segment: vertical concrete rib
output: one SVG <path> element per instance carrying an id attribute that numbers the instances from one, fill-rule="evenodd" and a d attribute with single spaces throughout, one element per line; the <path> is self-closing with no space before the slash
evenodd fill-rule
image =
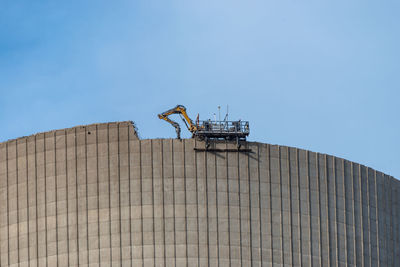
<path id="1" fill-rule="evenodd" d="M 84 142 L 85 170 L 85 197 L 86 211 L 85 209 L 86 217 L 86 264 L 90 265 L 89 252 L 89 219 L 88 210 L 89 212 L 88 205 L 88 161 L 87 142 L 87 131 L 85 126 L 84 128 Z"/>
<path id="2" fill-rule="evenodd" d="M 338 266 L 339 264 L 339 242 L 338 223 L 338 206 L 337 183 L 336 164 L 336 158 L 333 158 L 332 161 L 333 161 L 332 164 L 333 173 L 332 175 L 334 180 L 333 184 L 334 188 L 333 198 L 334 196 L 334 212 L 335 218 L 334 217 L 335 236 L 335 257 L 336 257 L 335 261 Z"/>
<path id="3" fill-rule="evenodd" d="M 391 177 L 392 189 L 392 203 L 394 203 L 394 205 L 392 204 L 393 213 L 392 226 L 394 233 L 392 241 L 393 243 L 393 253 L 392 251 L 393 259 L 393 266 L 399 265 L 399 260 L 400 256 L 398 252 L 400 250 L 400 246 L 398 245 L 400 241 L 399 234 L 400 223 L 398 218 L 399 212 L 399 198 L 398 183 L 396 183 Z"/>
<path id="4" fill-rule="evenodd" d="M 318 154 L 318 167 L 319 187 L 319 191 L 318 196 L 319 194 L 320 210 L 320 231 L 322 252 L 321 253 L 321 266 L 329 266 L 329 225 L 328 218 L 329 212 L 328 214 L 327 197 L 327 187 L 326 166 L 325 155 L 321 154 Z"/>
<path id="5" fill-rule="evenodd" d="M 298 234 L 299 240 L 299 260 L 300 266 L 303 266 L 303 249 L 302 245 L 303 241 L 302 234 L 302 223 L 301 216 L 302 212 L 301 205 L 301 189 L 300 191 L 301 186 L 300 177 L 299 151 L 300 150 L 296 149 L 296 168 L 297 176 L 298 192 L 297 192 L 299 197 L 298 202 L 298 209 L 299 213 L 298 218 L 299 226 L 298 230 L 299 230 Z"/>
<path id="6" fill-rule="evenodd" d="M 171 143 L 171 154 L 172 174 L 172 190 L 173 192 L 172 197 L 173 215 L 173 219 L 174 247 L 174 263 L 175 267 L 177 266 L 176 261 L 176 253 L 177 245 L 176 238 L 177 240 L 176 229 L 176 216 L 175 193 L 176 195 L 175 188 L 175 168 L 174 149 L 174 140 L 172 140 Z"/>
<path id="7" fill-rule="evenodd" d="M 392 226 L 394 230 L 395 233 L 393 237 L 393 256 L 394 254 L 393 261 L 393 265 L 396 266 L 400 264 L 400 246 L 398 245 L 400 241 L 400 214 L 399 210 L 400 204 L 399 183 L 394 181 L 392 177 L 391 183 L 392 182 L 394 186 L 392 188 L 393 191 L 392 194 L 393 203 L 395 203 L 393 211 L 394 211 L 393 218 L 393 222 Z"/>
<path id="8" fill-rule="evenodd" d="M 350 179 L 351 179 L 351 187 L 352 211 L 352 221 L 353 241 L 353 260 L 352 264 L 355 266 L 357 263 L 357 259 L 356 255 L 357 255 L 356 236 L 356 224 L 355 205 L 355 195 L 354 176 L 354 164 L 352 163 L 350 163 L 350 177 L 347 178 Z"/>
<path id="9" fill-rule="evenodd" d="M 27 220 L 26 218 L 27 224 L 27 258 L 28 264 L 27 262 L 28 267 L 30 267 L 30 225 L 29 206 L 30 195 L 29 192 L 30 192 L 29 187 L 28 171 L 29 167 L 28 156 L 28 139 L 25 139 L 25 166 L 26 170 L 25 174 L 26 184 L 26 204 L 27 214 L 26 212 Z M 1 263 L 1 257 L 0 259 L 0 265 Z"/>
<path id="10" fill-rule="evenodd" d="M 346 210 L 347 212 L 346 199 L 346 186 L 345 188 L 346 182 L 344 164 L 344 160 L 342 159 L 340 159 L 340 161 L 342 169 L 341 176 L 341 180 L 343 183 L 343 187 L 341 188 L 343 195 L 343 208 L 344 224 L 343 228 L 344 232 L 344 262 L 346 263 L 348 262 L 347 249 L 347 215 Z"/>
<path id="11" fill-rule="evenodd" d="M 260 172 L 263 171 L 262 176 L 260 173 L 260 178 L 264 178 L 264 183 L 262 193 L 263 191 L 263 201 L 261 201 L 264 221 L 265 223 L 262 228 L 262 234 L 263 242 L 265 249 L 263 255 L 265 262 L 270 262 L 272 265 L 272 238 L 270 238 L 272 232 L 271 227 L 272 227 L 271 220 L 271 183 L 269 151 L 269 145 L 265 143 L 262 147 L 264 152 L 262 157 L 260 158 L 264 164 L 261 164 L 262 168 L 260 168 Z"/>
<path id="12" fill-rule="evenodd" d="M 397 199 L 396 204 L 397 202 L 397 207 L 396 211 L 397 216 L 395 225 L 397 226 L 397 240 L 396 238 L 397 244 L 399 244 L 400 240 L 400 213 L 399 209 L 400 205 L 400 184 L 398 181 L 397 183 L 397 193 L 396 195 Z M 398 260 L 399 263 L 400 259 L 400 246 L 398 245 L 396 247 L 397 251 L 396 256 L 395 258 Z"/>
<path id="13" fill-rule="evenodd" d="M 243 264 L 243 259 L 242 254 L 243 256 L 242 239 L 242 215 L 240 207 L 241 207 L 240 192 L 240 174 L 239 153 L 237 153 L 236 159 L 237 177 L 238 188 L 237 193 L 239 205 L 239 242 L 240 246 L 239 253 L 239 261 L 242 266 Z"/>
<path id="14" fill-rule="evenodd" d="M 239 153 L 237 153 L 237 172 L 238 188 L 238 192 L 239 210 L 239 240 L 240 248 L 240 262 L 243 267 L 243 255 L 242 236 L 242 219 L 241 208 L 239 207 L 243 206 L 241 204 L 241 198 L 240 194 L 241 190 L 240 177 L 240 164 Z"/>
<path id="15" fill-rule="evenodd" d="M 152 186 L 151 190 L 152 198 L 151 202 L 152 210 L 152 229 L 153 249 L 153 266 L 155 267 L 156 265 L 156 252 L 155 233 L 155 199 L 155 194 L 154 190 L 155 186 L 154 181 L 154 168 L 153 145 L 153 140 L 150 140 L 150 154 L 151 174 L 151 182 Z"/>
<path id="16" fill-rule="evenodd" d="M 144 235 L 143 228 L 144 230 L 143 223 L 143 174 L 142 167 L 143 169 L 142 162 L 142 142 L 140 141 L 138 142 L 139 146 L 139 170 L 140 190 L 140 202 L 141 208 L 140 206 L 141 214 L 140 218 L 141 236 L 141 255 L 142 265 L 143 267 L 145 266 L 144 255 Z"/>
<path id="17" fill-rule="evenodd" d="M 249 160 L 249 167 L 250 187 L 249 192 L 251 203 L 251 215 L 250 220 L 251 230 L 250 235 L 252 239 L 250 250 L 252 251 L 252 262 L 253 266 L 261 267 L 261 247 L 260 224 L 261 217 L 260 206 L 260 194 L 259 167 L 259 158 L 258 151 L 259 149 L 258 144 L 250 143 L 249 148 L 253 152 L 247 153 Z"/>
<path id="18" fill-rule="evenodd" d="M 324 171 L 324 175 L 326 182 L 326 203 L 327 219 L 327 223 L 326 221 L 327 227 L 327 241 L 328 251 L 327 249 L 328 255 L 327 259 L 328 263 L 328 266 L 330 266 L 332 261 L 331 258 L 331 240 L 330 235 L 331 237 L 330 224 L 330 218 L 329 205 L 330 201 L 329 194 L 329 187 L 328 170 L 328 166 L 327 155 L 324 155 L 324 167 L 325 165 Z"/>
<path id="19" fill-rule="evenodd" d="M 377 246 L 376 244 L 377 250 L 377 267 L 381 266 L 380 265 L 380 247 L 379 230 L 379 226 L 378 222 L 379 220 L 378 207 L 379 202 L 378 204 L 377 184 L 376 177 L 376 172 L 375 170 L 373 171 L 374 175 L 374 190 L 375 202 L 375 206 L 376 230 L 376 238 Z"/>
<path id="20" fill-rule="evenodd" d="M 101 235 L 100 226 L 101 228 L 100 219 L 100 174 L 99 172 L 100 168 L 99 161 L 99 132 L 97 124 L 94 129 L 96 137 L 94 141 L 95 145 L 95 148 L 96 152 L 94 156 L 96 159 L 96 170 L 95 168 L 96 174 L 96 182 L 95 180 L 96 186 L 96 198 L 97 218 L 96 217 L 97 224 L 97 247 L 98 251 L 97 260 L 99 266 L 101 266 Z"/>
<path id="21" fill-rule="evenodd" d="M 17 222 L 16 220 L 17 226 L 17 250 L 18 266 L 20 266 L 20 230 L 19 223 L 20 225 L 19 212 L 19 177 L 18 158 L 18 140 L 16 140 L 15 143 L 15 157 L 16 177 L 16 197 L 17 195 L 16 202 L 16 208 L 17 214 L 16 212 Z"/>
<path id="22" fill-rule="evenodd" d="M 230 195 L 229 170 L 229 166 L 228 153 L 230 152 L 225 152 L 225 162 L 226 170 L 226 174 L 227 198 L 227 213 L 228 223 L 227 221 L 228 227 L 228 244 L 229 248 L 228 252 L 229 266 L 233 265 L 232 264 L 231 258 L 231 234 L 230 207 L 231 209 L 230 202 Z M 225 149 L 228 149 L 228 143 L 225 143 Z"/>
<path id="23" fill-rule="evenodd" d="M 9 199 L 10 194 L 9 189 L 9 152 L 8 154 L 9 147 L 9 143 L 6 143 L 6 181 L 7 201 L 7 264 L 10 264 L 10 221 L 10 203 Z"/>
<path id="24" fill-rule="evenodd" d="M 162 140 L 160 140 L 161 158 L 161 181 L 162 201 L 162 213 L 163 225 L 162 223 L 163 231 L 163 244 L 164 264 L 166 265 L 167 260 L 166 255 L 166 232 L 165 223 L 166 219 L 165 212 L 165 194 L 164 189 L 165 191 L 164 176 L 164 141 Z"/>
<path id="25" fill-rule="evenodd" d="M 374 201 L 371 199 L 376 196 L 375 195 L 373 191 L 374 183 L 374 181 L 373 174 L 370 169 L 371 168 L 367 168 L 368 191 L 368 215 L 369 213 L 368 220 L 369 228 L 368 232 L 369 238 L 369 257 L 370 265 L 371 267 L 375 265 L 373 260 L 372 257 L 374 253 L 375 249 L 373 245 L 374 239 L 376 238 L 376 234 L 377 233 L 372 233 L 372 229 L 375 228 L 375 219 L 373 222 L 372 213 L 374 217 L 376 213 L 372 210 L 375 208 L 371 205 L 374 205 Z M 375 231 L 376 232 L 376 228 Z"/>
<path id="26" fill-rule="evenodd" d="M 185 150 L 186 148 L 185 143 L 186 145 L 186 140 L 183 140 L 182 152 L 183 168 L 183 179 L 184 199 L 184 220 L 185 226 L 184 224 L 185 240 L 186 252 L 185 250 L 186 265 L 188 265 L 188 252 L 189 248 L 188 243 L 188 226 L 187 201 L 187 194 L 186 177 L 187 179 L 186 170 L 186 155 Z"/>
<path id="27" fill-rule="evenodd" d="M 394 251 L 394 242 L 395 235 L 393 229 L 393 209 L 391 209 L 391 206 L 395 206 L 392 201 L 393 200 L 392 195 L 392 190 L 391 181 L 390 177 L 386 177 L 386 175 L 383 175 L 383 177 L 387 178 L 386 181 L 387 190 L 389 191 L 389 195 L 387 198 L 386 208 L 386 212 L 389 213 L 390 219 L 387 226 L 388 228 L 384 236 L 383 237 L 385 241 L 386 239 L 387 244 L 387 248 L 385 252 L 387 259 L 387 264 L 389 265 L 393 265 L 394 257 L 393 251 Z M 381 190 L 381 195 L 383 195 L 383 193 Z M 389 238 L 392 237 L 392 239 Z"/>
<path id="28" fill-rule="evenodd" d="M 64 137 L 65 135 L 64 142 L 64 147 L 65 167 L 65 178 L 66 198 L 66 230 L 67 248 L 66 246 L 67 256 L 66 258 L 67 262 L 67 266 L 70 266 L 70 232 L 69 230 L 70 226 L 70 222 L 69 211 L 70 213 L 69 204 L 69 188 L 68 177 L 69 179 L 68 170 L 68 166 L 69 168 L 68 161 L 68 145 L 67 130 L 64 130 Z"/>
<path id="29" fill-rule="evenodd" d="M 109 228 L 108 230 L 110 234 L 108 247 L 109 245 L 109 263 L 112 267 L 112 239 L 111 232 L 112 234 L 111 219 L 112 221 L 111 214 L 111 183 L 110 156 L 110 125 L 107 125 L 107 169 L 108 187 L 107 185 L 108 191 L 108 216 Z M 141 163 L 140 165 L 140 170 L 141 168 Z M 142 228 L 142 232 L 143 234 L 143 230 Z"/>
<path id="30" fill-rule="evenodd" d="M 97 235 L 98 237 L 97 242 L 97 246 L 99 251 L 97 260 L 100 267 L 101 265 L 101 232 L 100 227 L 101 229 L 100 218 L 100 208 L 101 210 L 100 203 L 100 187 L 99 160 L 99 140 L 98 136 L 99 136 L 98 126 L 96 124 L 95 129 L 95 134 L 96 136 L 95 141 L 96 151 L 95 155 L 96 159 L 96 181 L 97 207 Z"/>
<path id="31" fill-rule="evenodd" d="M 252 191 L 251 190 L 250 171 L 250 157 L 248 152 L 247 155 L 247 175 L 249 186 L 248 184 L 249 202 L 249 233 L 250 241 L 249 245 L 250 255 L 250 263 L 252 267 L 253 265 L 253 248 L 252 250 L 253 244 L 253 236 L 252 217 L 253 219 L 252 212 L 251 195 Z M 246 144 L 246 147 L 249 148 L 249 146 L 250 145 Z"/>
<path id="32" fill-rule="evenodd" d="M 75 195 L 76 193 L 75 199 L 76 197 L 75 201 L 76 207 L 75 206 L 76 212 L 76 234 L 77 232 L 76 242 L 77 252 L 76 250 L 78 266 L 80 266 L 80 255 L 79 236 L 80 238 L 79 231 L 79 207 L 78 188 L 78 166 L 77 147 L 77 130 L 75 127 L 74 132 L 74 146 L 75 166 Z"/>
<path id="33" fill-rule="evenodd" d="M 324 221 L 325 225 L 327 221 L 326 213 L 324 211 L 325 217 L 323 220 L 322 215 L 322 203 L 321 192 L 322 188 L 321 183 L 322 183 L 322 179 L 325 179 L 325 184 L 326 182 L 326 177 L 324 174 L 321 178 L 321 171 L 320 160 L 321 154 L 317 153 L 317 166 L 318 186 L 318 194 L 319 208 L 319 212 L 320 240 L 320 264 L 322 267 L 325 261 L 323 260 L 324 256 L 324 243 L 326 247 L 326 242 L 324 242 L 323 235 L 323 231 L 327 229 L 323 229 L 322 222 Z"/>
<path id="34" fill-rule="evenodd" d="M 252 216 L 251 191 L 250 170 L 250 158 L 248 152 L 247 154 L 247 167 L 246 165 L 247 171 L 247 184 L 248 182 L 247 191 L 249 196 L 248 197 L 249 204 L 248 208 L 249 212 L 248 218 L 249 230 L 249 245 L 250 261 L 250 265 L 253 266 L 253 255 L 252 246 L 253 242 L 252 235 L 252 224 L 251 222 Z M 246 148 L 249 149 L 248 144 L 246 144 Z M 283 249 L 282 252 L 283 254 Z"/>
<path id="35" fill-rule="evenodd" d="M 219 221 L 218 202 L 218 188 L 217 181 L 218 177 L 217 170 L 217 153 L 215 153 L 214 156 L 214 175 L 215 185 L 214 183 L 215 189 L 215 193 L 216 219 L 216 249 L 217 263 L 216 261 L 217 266 L 220 266 L 219 249 L 220 244 L 219 231 Z"/>
<path id="36" fill-rule="evenodd" d="M 385 238 L 385 239 L 381 238 L 389 235 L 390 230 L 391 212 L 387 209 L 388 203 L 388 199 L 390 198 L 391 192 L 390 188 L 388 188 L 387 180 L 385 176 L 383 176 L 379 173 L 375 172 L 375 181 L 376 203 L 376 208 L 377 230 L 377 240 L 378 252 L 379 256 L 378 258 L 378 262 L 390 266 L 390 261 L 388 257 L 390 248 L 389 240 Z M 386 195 L 384 197 L 381 192 L 384 190 L 386 191 Z M 383 199 L 383 205 L 379 205 Z M 379 216 L 383 214 L 382 218 Z M 378 176 L 379 178 L 380 181 L 378 181 Z"/>
<path id="37" fill-rule="evenodd" d="M 121 202 L 121 173 L 120 144 L 120 126 L 118 123 L 117 128 L 117 159 L 118 165 L 117 169 L 118 183 L 118 205 L 119 225 L 119 258 L 120 266 L 122 267 L 122 258 L 123 260 L 122 253 L 122 247 L 123 249 L 122 242 L 122 231 Z"/>
<path id="38" fill-rule="evenodd" d="M 268 165 L 269 183 L 269 193 L 268 191 L 269 197 L 269 205 L 270 231 L 270 236 L 271 258 L 271 263 L 273 266 L 274 262 L 273 243 L 273 238 L 272 240 L 273 232 L 272 227 L 273 223 L 272 218 L 272 188 L 271 161 L 271 145 L 267 145 L 268 161 Z"/>
<path id="39" fill-rule="evenodd" d="M 130 266 L 133 267 L 133 256 L 132 249 L 133 245 L 132 240 L 132 206 L 131 208 L 132 202 L 132 195 L 131 197 L 132 192 L 131 189 L 132 183 L 131 178 L 132 180 L 131 171 L 131 139 L 129 125 L 127 128 L 127 135 L 128 139 L 127 148 L 128 156 L 127 154 L 128 166 L 128 184 L 129 188 L 128 191 L 129 197 L 128 195 L 129 211 L 129 244 L 130 246 L 129 253 L 131 261 L 130 262 Z"/>
<path id="40" fill-rule="evenodd" d="M 390 185 L 390 178 L 385 175 L 380 174 L 382 176 L 385 182 L 385 191 L 387 190 L 389 194 L 384 198 L 386 199 L 385 206 L 385 211 L 389 216 L 389 220 L 386 220 L 387 223 L 385 224 L 386 228 L 386 230 L 384 234 L 379 236 L 385 241 L 386 241 L 386 247 L 385 251 L 386 257 L 386 261 L 387 265 L 393 265 L 393 254 L 392 254 L 393 248 L 393 242 L 389 242 L 392 241 L 388 237 L 393 237 L 394 235 L 392 226 L 393 224 L 393 212 L 390 208 L 391 203 L 392 199 L 392 191 Z M 381 196 L 383 195 L 382 188 L 379 194 Z M 390 255 L 392 255 L 392 256 L 391 258 Z"/>
<path id="41" fill-rule="evenodd" d="M 59 226 L 58 219 L 58 190 L 57 181 L 58 177 L 57 166 L 57 156 L 56 137 L 56 132 L 55 130 L 53 134 L 54 158 L 54 172 L 55 194 L 55 222 L 56 242 L 56 266 L 58 267 L 59 265 L 59 251 L 58 244 L 59 238 L 58 234 L 59 229 L 58 224 Z"/>
<path id="42" fill-rule="evenodd" d="M 127 130 L 127 138 L 128 136 L 127 148 L 128 156 L 127 154 L 128 172 L 128 187 L 129 185 L 128 193 L 129 213 L 129 246 L 130 244 L 129 255 L 131 260 L 130 262 L 130 266 L 133 267 L 133 256 L 132 249 L 133 245 L 132 240 L 132 206 L 131 208 L 132 202 L 132 198 L 131 193 L 132 195 L 131 189 L 132 183 L 131 178 L 132 180 L 131 171 L 131 139 L 129 127 L 128 125 Z M 96 128 L 97 130 L 97 125 Z"/>
<path id="43" fill-rule="evenodd" d="M 319 240 L 318 247 L 318 255 L 319 253 L 318 262 L 317 266 L 322 266 L 323 262 L 322 257 L 323 259 L 323 250 L 322 246 L 323 240 L 322 235 L 321 216 L 322 218 L 321 212 L 322 208 L 321 207 L 322 203 L 321 202 L 321 191 L 320 193 L 321 187 L 321 178 L 320 174 L 319 157 L 319 153 L 315 153 L 315 177 L 317 184 L 316 186 L 317 194 L 315 197 L 318 205 L 318 211 L 317 209 L 318 214 L 318 218 L 317 222 L 318 228 L 317 226 L 318 232 L 318 242 Z"/>
<path id="44" fill-rule="evenodd" d="M 395 210 L 393 227 L 394 227 L 396 233 L 394 237 L 393 237 L 395 242 L 397 245 L 392 247 L 394 247 L 394 256 L 395 254 L 394 261 L 394 266 L 399 265 L 400 261 L 400 248 L 399 244 L 400 240 L 400 214 L 399 210 L 400 204 L 400 187 L 399 182 L 396 182 L 394 188 L 394 194 L 391 195 L 396 199 L 394 199 L 395 207 L 397 209 L 393 209 Z M 394 180 L 391 181 L 394 182 Z"/>
<path id="45" fill-rule="evenodd" d="M 281 183 L 282 206 L 282 224 L 284 228 L 282 229 L 283 245 L 282 249 L 283 259 L 284 259 L 282 264 L 289 265 L 293 265 L 293 246 L 292 223 L 293 225 L 291 212 L 292 208 L 292 196 L 291 188 L 290 165 L 290 157 L 289 148 L 280 146 L 280 151 L 282 151 L 280 158 L 281 164 L 280 172 L 282 184 Z"/>
<path id="46" fill-rule="evenodd" d="M 199 202 L 198 191 L 199 193 L 198 186 L 198 170 L 197 165 L 198 167 L 197 160 L 197 154 L 195 151 L 194 156 L 194 167 L 195 181 L 196 201 L 196 220 L 197 240 L 197 256 L 198 254 L 197 262 L 197 266 L 200 266 L 200 256 L 201 258 L 200 249 L 200 238 L 199 219 Z M 194 143 L 194 147 L 196 148 L 197 146 L 197 142 L 195 138 Z"/>
<path id="47" fill-rule="evenodd" d="M 261 198 L 262 200 L 261 191 L 261 184 L 260 165 L 260 144 L 257 144 L 257 170 L 258 190 L 258 205 L 259 211 L 258 209 L 259 215 L 259 230 L 258 228 L 259 234 L 259 250 L 260 266 L 261 266 L 264 259 L 263 254 L 262 230 L 263 222 L 262 209 Z M 228 211 L 228 218 L 230 218 L 229 215 L 229 208 Z M 228 207 L 229 205 L 229 196 L 228 198 Z M 230 228 L 228 228 L 228 232 L 230 232 Z M 227 160 L 227 164 L 228 166 L 228 162 Z M 228 184 L 228 188 L 229 190 L 229 186 Z M 229 241 L 229 245 L 230 247 L 230 243 Z"/>
<path id="48" fill-rule="evenodd" d="M 309 231 L 309 244 L 310 262 L 310 266 L 313 266 L 313 244 L 314 240 L 312 236 L 312 219 L 311 195 L 310 173 L 310 160 L 309 151 L 307 151 L 305 157 L 306 155 L 306 161 L 307 169 L 306 167 L 307 172 L 306 179 L 307 179 L 308 193 L 307 198 L 308 196 L 308 211 L 309 217 L 308 215 Z"/>
<path id="49" fill-rule="evenodd" d="M 294 198 L 293 200 L 292 175 L 292 168 L 291 159 L 292 155 L 290 152 L 290 148 L 287 149 L 288 164 L 288 168 L 289 188 L 289 202 L 290 222 L 290 249 L 291 261 L 294 266 L 295 261 L 294 254 L 294 248 L 293 244 L 294 240 L 294 234 L 293 227 L 294 229 L 293 216 L 293 206 Z"/>
<path id="50" fill-rule="evenodd" d="M 326 167 L 327 171 L 327 187 L 328 185 L 327 192 L 328 197 L 329 227 L 329 238 L 330 246 L 329 244 L 330 258 L 330 265 L 338 265 L 338 260 L 337 229 L 337 214 L 336 191 L 335 166 L 335 160 L 330 155 L 327 159 L 327 163 Z"/>
<path id="51" fill-rule="evenodd" d="M 362 265 L 363 267 L 365 262 L 364 259 L 364 255 L 365 251 L 364 244 L 364 228 L 363 223 L 364 225 L 363 216 L 364 212 L 363 211 L 363 202 L 362 177 L 361 167 L 362 166 L 358 165 L 358 177 L 359 183 L 358 181 L 359 186 L 360 198 L 360 226 L 361 236 L 360 234 L 361 240 L 361 259 Z"/>
<path id="52" fill-rule="evenodd" d="M 361 204 L 361 193 L 360 195 L 361 189 L 359 175 L 359 166 L 352 162 L 351 165 L 352 174 L 353 188 L 353 192 L 354 222 L 354 251 L 355 249 L 354 258 L 354 263 L 356 266 L 362 264 L 362 257 L 360 257 L 362 253 L 362 231 L 360 217 L 361 219 L 361 212 L 362 208 Z"/>
<path id="53" fill-rule="evenodd" d="M 3 233 L 1 228 L 3 227 L 3 222 L 0 222 L 0 254 L 0 265 L 2 265 L 3 261 L 3 250 L 1 245 L 3 241 Z M 0 168 L 2 168 L 3 162 L 4 160 L 1 159 L 2 155 L 2 148 L 4 147 L 0 147 Z M 5 216 L 2 214 L 3 210 L 1 206 L 0 205 L 0 216 Z M 2 194 L 3 192 L 0 193 L 0 198 L 3 197 Z M 2 178 L 4 177 L 0 177 L 0 179 Z M 1 179 L 0 181 L 1 183 Z"/>
<path id="54" fill-rule="evenodd" d="M 396 211 L 398 208 L 397 203 L 398 202 L 394 200 L 393 196 L 393 192 L 396 187 L 396 185 L 389 176 L 389 182 L 388 180 L 389 185 L 390 195 L 390 201 L 389 205 L 390 213 L 390 235 L 388 236 L 393 237 L 391 239 L 391 249 L 390 254 L 388 250 L 387 253 L 386 251 L 388 259 L 391 258 L 392 263 L 395 267 L 396 262 L 395 245 L 396 247 L 395 243 L 397 236 L 397 232 L 395 228 L 396 226 L 395 221 L 395 217 Z M 395 208 L 390 208 L 390 206 L 394 207 Z"/>
<path id="55" fill-rule="evenodd" d="M 400 184 L 398 181 L 396 184 L 396 195 L 395 193 L 396 201 L 396 208 L 397 206 L 396 213 L 396 220 L 394 224 L 394 225 L 396 228 L 396 234 L 397 232 L 396 239 L 396 245 L 397 243 L 396 250 L 396 255 L 395 260 L 396 258 L 398 263 L 400 260 L 400 245 L 398 245 L 400 241 Z"/>
<path id="56" fill-rule="evenodd" d="M 282 182 L 282 178 L 281 153 L 281 149 L 278 145 L 278 160 L 279 164 L 278 171 L 279 179 L 279 183 L 280 207 L 280 214 L 281 234 L 281 242 L 280 246 L 281 252 L 281 261 L 282 265 L 285 265 L 284 252 L 284 227 L 283 214 L 282 191 L 282 187 L 283 183 Z"/>
<path id="57" fill-rule="evenodd" d="M 372 267 L 372 262 L 371 255 L 372 257 L 371 241 L 371 237 L 370 233 L 371 229 L 370 214 L 371 213 L 370 208 L 370 196 L 369 173 L 368 168 L 365 168 L 366 172 L 366 191 L 367 211 L 367 215 L 368 233 L 367 231 L 368 239 L 368 266 Z"/>
<path id="58" fill-rule="evenodd" d="M 48 224 L 47 205 L 47 163 L 46 165 L 47 159 L 46 155 L 47 153 L 46 138 L 46 134 L 44 134 L 44 158 L 44 193 L 45 197 L 44 201 L 45 213 L 45 255 L 46 267 L 48 266 Z"/>
<path id="59" fill-rule="evenodd" d="M 35 183 L 35 206 L 36 204 L 35 211 L 35 220 L 36 220 L 35 224 L 36 236 L 35 235 L 36 241 L 36 266 L 40 265 L 39 264 L 39 251 L 38 232 L 38 190 L 37 181 L 38 177 L 37 166 L 38 166 L 37 161 L 37 147 L 36 136 L 34 136 L 34 167 L 35 171 L 34 175 Z"/>
<path id="60" fill-rule="evenodd" d="M 207 265 L 210 266 L 210 245 L 209 247 L 210 241 L 209 243 L 210 238 L 209 233 L 210 235 L 209 220 L 208 201 L 208 177 L 207 158 L 207 152 L 204 152 L 204 174 L 205 194 L 205 199 L 206 215 L 206 219 L 205 217 L 206 222 L 206 226 L 207 232 L 206 236 L 207 256 Z"/>

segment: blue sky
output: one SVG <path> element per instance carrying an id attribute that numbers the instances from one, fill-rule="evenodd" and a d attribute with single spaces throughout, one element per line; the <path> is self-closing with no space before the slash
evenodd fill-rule
<path id="1" fill-rule="evenodd" d="M 142 138 L 175 137 L 174 128 L 157 118 L 157 114 L 178 104 L 184 104 L 194 119 L 199 112 L 202 119 L 213 117 L 218 105 L 222 105 L 222 114 L 229 104 L 230 118 L 250 120 L 251 134 L 248 140 L 298 147 L 341 157 L 361 163 L 400 178 L 400 128 L 399 123 L 400 71 L 400 1 L 301 1 L 287 0 L 239 1 L 235 0 L 203 1 L 19 1 L 3 0 L 0 4 L 0 141 L 49 130 L 98 122 L 134 120 Z"/>

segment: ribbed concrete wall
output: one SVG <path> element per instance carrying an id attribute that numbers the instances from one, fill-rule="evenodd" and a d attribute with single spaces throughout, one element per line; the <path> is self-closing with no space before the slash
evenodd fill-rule
<path id="1" fill-rule="evenodd" d="M 138 140 L 132 124 L 125 122 L 76 127 L 13 140 L 0 144 L 0 266 L 256 266 L 400 266 L 400 182 L 391 177 L 358 164 L 334 157 L 293 148 L 257 143 L 245 143 L 245 147 L 251 149 L 251 153 L 194 151 L 195 147 L 203 148 L 205 144 L 194 140 L 174 140 L 170 139 Z M 217 149 L 234 148 L 234 144 L 218 143 Z"/>

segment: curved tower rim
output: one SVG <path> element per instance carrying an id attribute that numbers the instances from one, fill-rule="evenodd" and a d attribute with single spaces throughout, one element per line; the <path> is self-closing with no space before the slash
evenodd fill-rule
<path id="1" fill-rule="evenodd" d="M 120 122 L 93 124 L 46 132 L 7 141 L 0 144 L 0 266 L 96 266 L 100 264 L 127 266 L 374 266 L 400 266 L 400 181 L 390 176 L 363 165 L 333 156 L 292 147 L 253 142 L 243 142 L 239 152 L 235 142 L 213 142 L 207 151 L 204 142 L 193 139 L 139 139 L 133 122 Z"/>

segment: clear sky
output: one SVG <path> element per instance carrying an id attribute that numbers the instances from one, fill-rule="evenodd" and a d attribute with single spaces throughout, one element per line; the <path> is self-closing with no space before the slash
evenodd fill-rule
<path id="1" fill-rule="evenodd" d="M 199 113 L 202 119 L 212 118 L 219 104 L 223 113 L 229 104 L 230 118 L 250 121 L 250 140 L 298 147 L 341 157 L 361 163 L 400 178 L 400 51 L 400 1 L 337 0 L 333 1 L 251 0 L 154 1 L 150 0 L 110 1 L 30 1 L 1 0 L 0 6 L 0 141 L 44 131 L 98 122 L 133 120 L 137 124 L 141 138 L 176 137 L 173 127 L 157 118 L 157 114 L 179 104 L 185 105 L 192 119 Z M 190 136 L 184 129 L 183 136 Z"/>

